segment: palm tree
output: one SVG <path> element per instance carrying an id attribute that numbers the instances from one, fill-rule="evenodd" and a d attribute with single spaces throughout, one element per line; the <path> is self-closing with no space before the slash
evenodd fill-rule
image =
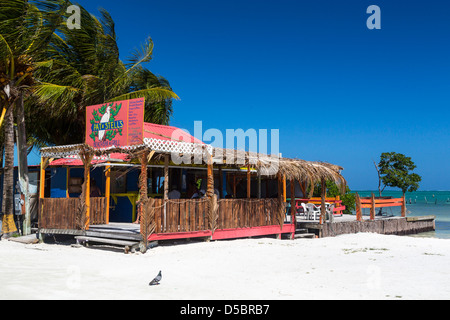
<path id="1" fill-rule="evenodd" d="M 42 66 L 38 74 L 40 81 L 35 87 L 33 91 L 37 104 L 31 105 L 27 110 L 29 117 L 33 117 L 45 115 L 43 120 L 33 124 L 33 134 L 45 143 L 60 145 L 84 142 L 85 120 L 85 106 L 141 97 L 145 97 L 146 103 L 145 109 L 146 119 L 156 123 L 167 124 L 172 113 L 172 99 L 178 99 L 165 78 L 156 76 L 143 66 L 152 59 L 153 45 L 152 38 L 148 38 L 141 48 L 133 53 L 126 63 L 120 61 L 114 22 L 107 10 L 100 9 L 100 19 L 92 15 L 81 7 L 81 29 L 68 30 L 63 24 L 53 36 L 51 43 L 47 51 L 46 64 Z"/>
<path id="2" fill-rule="evenodd" d="M 3 203 L 4 221 L 12 221 L 13 207 L 14 120 L 14 105 L 16 110 L 19 135 L 17 140 L 21 154 L 26 153 L 26 138 L 25 121 L 27 125 L 28 135 L 33 141 L 48 144 L 64 144 L 82 142 L 85 127 L 84 106 L 105 102 L 140 97 L 146 97 L 146 117 L 157 123 L 168 123 L 172 110 L 172 99 L 178 98 L 164 78 L 155 76 L 142 66 L 152 57 L 153 43 L 150 38 L 140 50 L 135 51 L 126 64 L 120 61 L 112 17 L 105 10 L 101 10 L 101 20 L 97 19 L 82 8 L 82 28 L 78 30 L 69 30 L 66 25 L 66 8 L 72 4 L 66 0 L 9 0 L 0 2 L 0 106 L 2 110 L 0 117 L 0 127 L 3 121 L 5 158 L 4 181 L 4 199 Z M 27 159 L 25 155 L 21 167 L 25 170 L 22 174 L 27 182 Z M 13 222 L 2 225 L 15 227 Z M 26 183 L 25 193 L 27 196 L 28 188 Z"/>
<path id="3" fill-rule="evenodd" d="M 19 164 L 19 174 L 22 190 L 25 195 L 27 207 L 28 195 L 28 181 L 26 136 L 24 112 L 24 98 L 30 93 L 30 89 L 34 82 L 34 73 L 37 67 L 36 60 L 54 30 L 53 26 L 60 16 L 62 8 L 60 0 L 46 1 L 9 0 L 0 2 L 0 101 L 3 108 L 0 119 L 0 127 L 4 122 L 4 139 L 5 159 L 3 197 L 3 207 L 5 227 L 3 231 L 7 233 L 17 231 L 13 222 L 13 175 L 14 153 L 14 108 L 17 112 L 18 141 L 21 162 Z M 29 233 L 29 214 L 25 221 L 25 233 Z M 45 12 L 40 10 L 39 6 L 46 8 Z"/>

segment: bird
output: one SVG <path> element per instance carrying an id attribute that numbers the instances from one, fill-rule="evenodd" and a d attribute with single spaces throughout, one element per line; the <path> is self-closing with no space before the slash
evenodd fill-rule
<path id="1" fill-rule="evenodd" d="M 108 123 L 110 119 L 110 106 L 108 106 L 105 113 L 102 117 L 100 122 L 100 126 L 104 123 Z M 100 130 L 98 134 L 99 140 L 100 141 L 102 141 L 106 130 Z"/>
<path id="2" fill-rule="evenodd" d="M 162 277 L 161 271 L 160 270 L 158 274 L 149 284 L 150 286 L 157 285 L 161 284 L 159 282 L 161 281 Z"/>

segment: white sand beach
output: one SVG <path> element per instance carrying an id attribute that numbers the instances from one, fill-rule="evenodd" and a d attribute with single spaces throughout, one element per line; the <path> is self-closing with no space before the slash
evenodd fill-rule
<path id="1" fill-rule="evenodd" d="M 333 238 L 315 239 L 279 240 L 266 238 L 209 242 L 196 242 L 159 246 L 149 250 L 146 254 L 136 253 L 127 255 L 120 252 L 57 244 L 22 244 L 4 240 L 0 241 L 0 299 L 187 299 L 191 300 L 210 299 L 253 299 L 446 299 L 450 299 L 450 240 L 391 236 L 372 234 L 353 234 Z M 162 280 L 159 286 L 147 285 L 162 269 Z"/>

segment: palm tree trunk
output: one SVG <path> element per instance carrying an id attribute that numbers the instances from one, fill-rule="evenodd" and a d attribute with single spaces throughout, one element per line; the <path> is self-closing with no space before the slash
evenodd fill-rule
<path id="1" fill-rule="evenodd" d="M 14 182 L 13 178 L 14 174 L 14 140 L 13 117 L 13 105 L 9 106 L 5 116 L 4 130 L 5 138 L 5 163 L 4 170 L 3 193 L 3 214 L 4 212 L 2 231 L 4 233 L 12 233 L 18 231 L 14 223 L 14 219 L 13 186 Z"/>
<path id="2" fill-rule="evenodd" d="M 25 125 L 24 106 L 23 93 L 20 94 L 19 98 L 16 103 L 17 121 L 17 132 L 18 162 L 19 180 L 21 191 L 24 195 L 25 201 L 25 217 L 23 227 L 23 235 L 27 235 L 31 234 L 30 204 L 29 191 L 29 184 L 27 154 L 28 156 L 26 129 Z"/>

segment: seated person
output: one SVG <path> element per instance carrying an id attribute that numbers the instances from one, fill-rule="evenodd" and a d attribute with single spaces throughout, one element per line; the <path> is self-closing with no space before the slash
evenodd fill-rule
<path id="1" fill-rule="evenodd" d="M 192 197 L 190 198 L 193 199 L 199 199 L 204 197 L 205 196 L 205 192 L 202 188 L 202 190 L 196 191 Z"/>
<path id="2" fill-rule="evenodd" d="M 96 182 L 95 180 L 91 180 L 90 183 L 90 197 L 101 197 L 101 192 L 99 188 L 96 184 Z"/>
<path id="3" fill-rule="evenodd" d="M 172 186 L 172 192 L 171 190 L 168 194 L 168 198 L 171 199 L 180 199 L 181 195 L 181 193 L 177 190 L 177 186 L 175 185 Z"/>
<path id="4" fill-rule="evenodd" d="M 199 191 L 197 189 L 192 196 L 191 199 L 199 199 L 200 197 Z"/>

